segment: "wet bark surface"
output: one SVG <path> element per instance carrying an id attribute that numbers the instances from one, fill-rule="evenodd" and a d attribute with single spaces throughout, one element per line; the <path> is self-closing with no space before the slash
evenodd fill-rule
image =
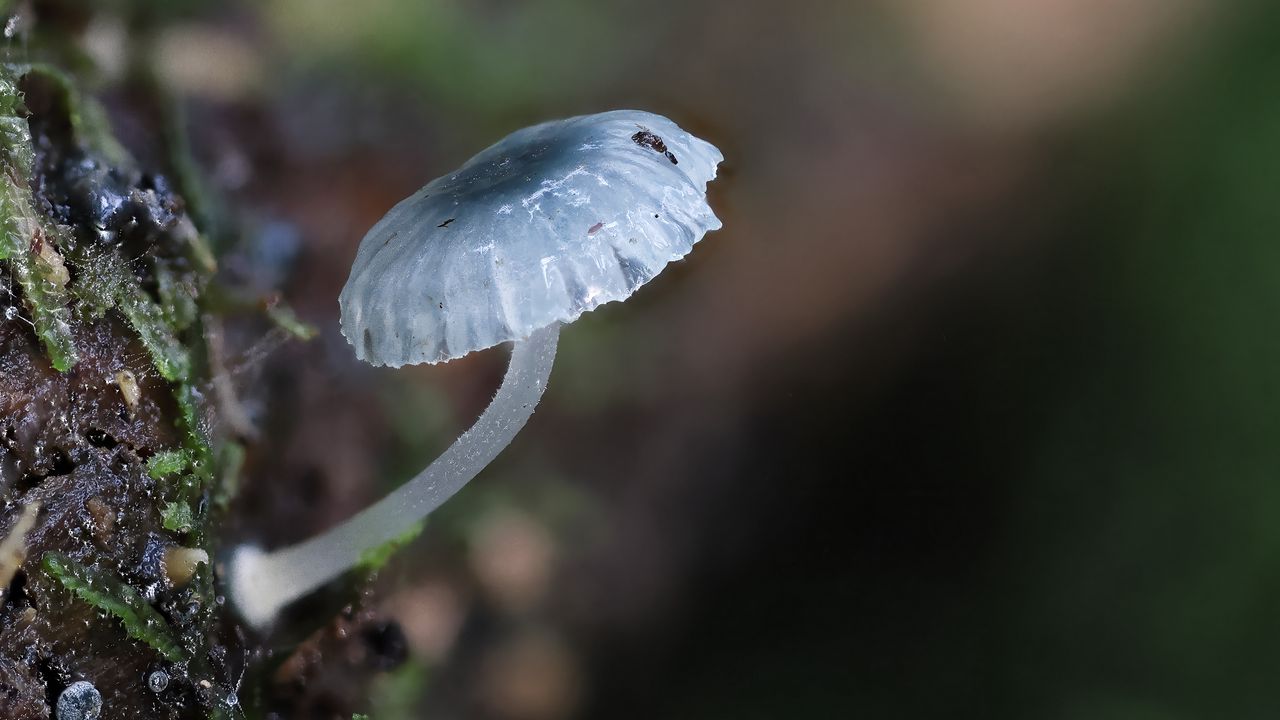
<path id="1" fill-rule="evenodd" d="M 105 717 L 198 718 L 195 686 L 151 648 L 127 637 L 116 620 L 77 598 L 39 566 L 46 552 L 58 552 L 86 566 L 109 568 L 177 615 L 182 612 L 163 568 L 163 550 L 178 544 L 172 533 L 163 528 L 155 501 L 156 483 L 147 473 L 145 459 L 176 443 L 176 410 L 167 384 L 157 378 L 146 354 L 117 319 L 77 328 L 74 335 L 83 355 L 79 364 L 66 374 L 53 370 L 34 336 L 19 317 L 0 323 L 0 429 L 3 433 L 0 470 L 5 511 L 0 528 L 11 529 L 26 506 L 39 506 L 36 523 L 27 535 L 26 557 L 5 589 L 0 628 L 0 716 L 16 720 L 47 718 L 63 688 L 77 680 L 91 681 L 104 696 Z M 140 394 L 132 407 L 115 379 L 123 369 L 137 376 Z M 174 678 L 162 694 L 148 691 L 148 675 L 159 670 Z"/>
<path id="2" fill-rule="evenodd" d="M 236 503 L 234 488 L 273 467 L 255 461 L 279 442 L 278 429 L 256 427 L 254 421 L 299 391 L 289 356 L 265 362 L 270 387 L 233 374 L 238 360 L 270 327 L 257 296 L 265 292 L 252 241 L 230 243 L 243 253 L 226 261 L 254 278 L 246 290 L 236 272 L 215 276 L 214 260 L 178 185 L 163 174 L 173 170 L 172 147 L 128 147 L 139 157 L 161 159 L 146 166 L 112 151 L 112 131 L 78 103 L 76 79 L 53 68 L 31 72 L 22 64 L 5 64 L 3 70 L 17 104 L 5 118 L 4 175 L 11 191 L 2 198 L 8 245 L 23 251 L 0 263 L 0 625 L 0 719 L 19 720 L 55 718 L 58 699 L 71 684 L 86 681 L 102 696 L 101 720 L 144 718 L 175 720 L 248 716 L 346 718 L 366 707 L 371 679 L 405 660 L 401 630 L 358 604 L 341 609 L 355 594 L 331 592 L 267 636 L 247 636 L 222 598 L 214 576 L 219 548 L 237 538 L 265 538 L 282 525 L 257 492 Z M 39 325 L 37 302 L 14 270 L 23 262 L 49 272 L 66 325 L 62 342 L 74 351 L 69 368 L 56 367 L 47 335 Z M 166 145 L 160 90 L 141 81 L 107 100 L 131 133 L 154 145 Z M 325 505 L 307 501 L 305 474 L 258 484 L 294 508 L 301 527 L 326 525 Z M 74 34 L 84 29 L 55 12 L 36 11 L 25 21 L 41 20 L 47 32 Z M 196 552 L 215 561 L 197 564 L 194 578 L 174 570 L 176 554 Z M 178 456 L 180 470 L 159 474 L 155 460 Z M 244 454 L 246 471 L 223 458 L 232 445 Z M 169 512 L 179 505 L 188 511 L 190 522 L 180 522 Z M 236 395 L 248 398 L 256 417 L 246 417 Z M 221 232 L 233 237 L 239 230 L 227 219 Z"/>

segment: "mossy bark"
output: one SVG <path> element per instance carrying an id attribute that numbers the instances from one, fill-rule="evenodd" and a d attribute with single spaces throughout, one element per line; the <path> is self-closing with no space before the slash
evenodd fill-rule
<path id="1" fill-rule="evenodd" d="M 196 563 L 194 574 L 174 571 L 174 558 L 217 557 L 208 528 L 222 495 L 217 483 L 216 445 L 202 419 L 208 414 L 199 401 L 206 350 L 200 321 L 204 288 L 215 268 L 181 198 L 161 178 L 138 170 L 117 146 L 70 78 L 50 68 L 25 64 L 12 47 L 0 71 L 0 285 L 5 289 L 0 318 L 0 486 L 4 495 L 0 532 L 15 550 L 12 562 L 0 564 L 3 596 L 0 624 L 0 717 L 21 720 L 51 717 L 62 689 L 78 679 L 94 683 L 104 699 L 103 718 L 204 718 L 237 712 L 236 683 L 245 653 L 223 640 L 222 608 L 208 563 Z M 19 526 L 27 513 L 35 522 Z"/>
<path id="2" fill-rule="evenodd" d="M 81 67 L 68 37 L 83 31 L 91 14 L 75 1 L 20 3 L 16 11 L 0 0 L 1 26 L 18 30 L 0 39 L 0 438 L 0 719 L 51 719 L 62 691 L 76 681 L 90 681 L 103 696 L 102 720 L 246 717 L 347 717 L 366 706 L 371 679 L 404 660 L 404 643 L 398 627 L 355 605 L 329 602 L 267 639 L 247 635 L 219 595 L 213 563 L 245 455 L 246 421 L 237 415 L 221 333 L 245 308 L 235 289 L 221 285 L 205 235 L 233 233 L 232 224 L 203 210 L 221 201 L 198 195 L 203 184 L 170 115 L 173 103 L 144 65 L 133 71 L 116 99 L 145 118 L 156 147 L 132 148 L 165 167 L 141 167 L 114 138 L 104 110 L 81 90 L 82 79 L 62 69 Z M 313 333 L 284 304 L 266 303 L 258 320 L 282 334 L 305 338 Z"/>

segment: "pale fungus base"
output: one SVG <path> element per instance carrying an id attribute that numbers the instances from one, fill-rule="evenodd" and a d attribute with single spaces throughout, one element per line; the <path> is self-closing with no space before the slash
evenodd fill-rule
<path id="1" fill-rule="evenodd" d="M 513 346 L 509 367 L 492 402 L 473 425 L 423 471 L 383 499 L 329 531 L 296 545 L 267 553 L 252 547 L 240 547 L 231 559 L 230 572 L 231 599 L 243 618 L 252 626 L 262 628 L 270 624 L 282 608 L 356 566 L 369 551 L 397 540 L 478 474 L 513 440 L 532 414 L 546 388 L 556 352 L 560 326 L 556 323 L 541 329 Z"/>

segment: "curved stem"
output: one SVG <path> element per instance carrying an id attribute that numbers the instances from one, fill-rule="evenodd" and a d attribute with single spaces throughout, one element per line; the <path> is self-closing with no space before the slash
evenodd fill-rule
<path id="1" fill-rule="evenodd" d="M 267 553 L 252 547 L 239 547 L 230 561 L 230 596 L 244 618 L 256 628 L 269 624 L 283 607 L 320 587 L 358 564 L 366 553 L 401 537 L 470 481 L 509 444 L 531 415 L 545 390 L 556 352 L 559 323 L 541 329 L 513 346 L 509 367 L 492 402 L 473 425 L 423 471 L 373 505 L 335 527 L 309 540 Z"/>

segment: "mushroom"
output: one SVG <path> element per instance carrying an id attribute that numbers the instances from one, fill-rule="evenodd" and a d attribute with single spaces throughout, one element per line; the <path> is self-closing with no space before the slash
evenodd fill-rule
<path id="1" fill-rule="evenodd" d="M 544 123 L 515 132 L 472 158 L 456 172 L 436 179 L 394 207 L 364 236 L 340 300 L 342 330 L 360 360 L 384 366 L 444 362 L 509 341 L 513 343 L 509 367 L 493 400 L 476 422 L 427 468 L 374 505 L 312 539 L 270 552 L 244 545 L 233 552 L 229 576 L 231 599 L 247 622 L 256 627 L 268 625 L 282 608 L 357 565 L 364 554 L 402 536 L 474 477 L 507 446 L 529 418 L 547 386 L 561 326 L 606 303 L 624 300 L 672 261 L 683 258 L 706 233 L 722 226 L 707 203 L 706 188 L 723 156 L 714 146 L 685 132 L 667 118 L 643 111 L 621 110 Z"/>

